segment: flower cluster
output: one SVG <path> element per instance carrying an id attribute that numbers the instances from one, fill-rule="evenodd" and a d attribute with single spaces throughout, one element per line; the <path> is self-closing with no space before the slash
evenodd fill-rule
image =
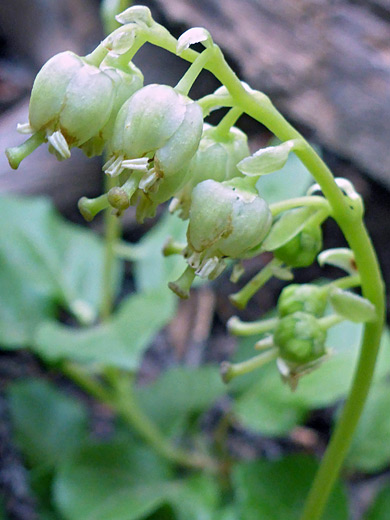
<path id="1" fill-rule="evenodd" d="M 277 317 L 250 325 L 252 331 L 269 334 L 255 344 L 264 353 L 241 366 L 224 365 L 224 375 L 227 379 L 274 359 L 284 380 L 294 389 L 300 377 L 318 366 L 329 353 L 326 344 L 327 329 L 342 320 L 367 321 L 375 319 L 375 309 L 369 301 L 346 289 L 359 286 L 360 282 L 351 250 L 320 252 L 322 248 L 322 224 L 332 213 L 332 208 L 322 195 L 314 195 L 321 188 L 316 184 L 302 197 L 268 206 L 258 189 L 258 179 L 283 167 L 292 151 L 299 152 L 304 144 L 300 137 L 249 153 L 247 136 L 234 125 L 243 112 L 242 103 L 237 103 L 224 84 L 213 93 L 195 101 L 189 97 L 190 89 L 200 73 L 220 52 L 205 29 L 197 28 L 186 31 L 177 41 L 161 26 L 156 23 L 146 7 L 135 5 L 116 18 L 123 26 L 113 31 L 89 56 L 81 57 L 71 52 L 63 52 L 50 59 L 38 73 L 31 94 L 28 123 L 18 125 L 19 132 L 33 134 L 22 145 L 6 150 L 11 166 L 16 169 L 22 160 L 44 142 L 59 160 L 70 158 L 72 148 L 80 148 L 87 156 L 104 155 L 104 173 L 111 179 L 108 191 L 95 199 L 80 198 L 79 209 L 88 221 L 100 211 L 109 208 L 118 218 L 129 206 L 135 206 L 137 221 L 154 216 L 160 204 L 170 201 L 169 210 L 188 222 L 185 244 L 167 243 L 164 254 L 181 254 L 188 265 L 179 279 L 168 285 L 181 298 L 187 298 L 196 275 L 213 281 L 229 264 L 234 264 L 232 279 L 236 282 L 244 270 L 241 260 L 266 252 L 274 258 L 237 293 L 230 296 L 232 303 L 241 309 L 272 275 L 286 281 L 293 278 L 293 269 L 309 266 L 318 258 L 319 263 L 332 263 L 347 270 L 348 275 L 338 283 L 322 286 L 293 284 L 284 289 L 279 298 Z M 192 63 L 176 86 L 153 84 L 144 86 L 142 73 L 132 62 L 133 55 L 147 41 L 160 43 Z M 348 180 L 335 179 L 348 203 L 348 209 L 358 216 L 363 214 L 362 200 Z M 229 108 L 226 114 L 215 127 L 204 121 L 210 112 L 221 107 Z M 264 102 L 265 96 L 237 80 L 237 88 L 257 102 Z M 230 321 L 231 332 L 240 334 L 248 325 L 235 318 Z M 188 47 L 199 42 L 205 47 L 201 53 L 196 53 Z M 325 315 L 326 309 L 332 307 L 333 314 Z"/>

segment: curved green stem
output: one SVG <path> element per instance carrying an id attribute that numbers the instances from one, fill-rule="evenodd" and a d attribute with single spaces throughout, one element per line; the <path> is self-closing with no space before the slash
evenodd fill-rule
<path id="1" fill-rule="evenodd" d="M 260 288 L 264 286 L 266 282 L 270 280 L 274 274 L 274 269 L 282 266 L 284 264 L 281 260 L 274 258 L 266 265 L 261 269 L 259 273 L 252 278 L 240 291 L 229 296 L 229 300 L 239 309 L 244 309 L 249 301 Z"/>
<path id="2" fill-rule="evenodd" d="M 242 109 L 238 107 L 232 107 L 227 113 L 218 124 L 215 129 L 215 133 L 221 138 L 226 138 L 229 134 L 231 127 L 235 125 L 237 121 L 243 113 Z"/>
<path id="3" fill-rule="evenodd" d="M 174 463 L 187 467 L 195 469 L 206 469 L 212 471 L 218 471 L 218 466 L 214 460 L 203 454 L 199 454 L 185 451 L 177 448 L 170 443 L 157 428 L 151 420 L 146 416 L 138 405 L 135 396 L 132 381 L 128 379 L 127 375 L 123 375 L 114 371 L 108 379 L 110 386 L 105 386 L 86 371 L 76 365 L 70 363 L 66 363 L 61 367 L 63 373 L 75 382 L 89 394 L 108 406 L 113 410 L 146 442 L 160 455 Z"/>
<path id="4" fill-rule="evenodd" d="M 329 169 L 311 146 L 304 139 L 302 148 L 295 152 L 319 184 L 331 207 L 333 215 L 355 255 L 355 259 L 361 278 L 363 296 L 370 300 L 376 306 L 378 317 L 376 321 L 365 325 L 363 340 L 358 364 L 350 393 L 308 497 L 301 520 L 319 520 L 322 514 L 351 442 L 353 434 L 367 398 L 373 375 L 379 349 L 384 319 L 384 290 L 379 265 L 371 242 L 363 222 L 348 203 L 348 199 L 338 187 Z M 226 85 L 234 99 L 250 115 L 266 126 L 281 140 L 303 138 L 283 117 L 272 105 L 268 98 L 250 96 L 243 88 L 222 57 L 215 69 L 216 76 Z"/>
<path id="5" fill-rule="evenodd" d="M 274 203 L 270 205 L 270 209 L 273 217 L 277 216 L 281 213 L 288 210 L 300 207 L 312 207 L 314 208 L 330 210 L 330 207 L 328 202 L 324 197 L 320 196 L 304 196 L 281 201 Z"/>
<path id="6" fill-rule="evenodd" d="M 105 244 L 102 283 L 102 287 L 100 313 L 102 321 L 106 320 L 110 317 L 113 307 L 114 294 L 113 279 L 113 271 L 116 260 L 115 245 L 120 235 L 120 222 L 118 218 L 112 214 L 112 209 L 110 205 L 105 211 L 104 218 L 104 224 L 105 228 L 104 233 Z M 117 179 L 107 176 L 105 178 L 105 192 L 109 191 L 113 186 Z"/>
<path id="7" fill-rule="evenodd" d="M 342 289 L 348 289 L 360 286 L 361 284 L 360 276 L 361 275 L 357 274 L 355 275 L 351 275 L 343 277 L 333 281 L 328 284 L 328 287 L 336 287 Z"/>
<path id="8" fill-rule="evenodd" d="M 186 96 L 187 96 L 192 86 L 207 63 L 210 59 L 212 55 L 213 51 L 212 47 L 206 49 L 201 53 L 197 57 L 190 66 L 186 72 L 180 80 L 175 87 L 176 91 Z"/>
<path id="9" fill-rule="evenodd" d="M 266 333 L 274 329 L 278 322 L 278 318 L 263 319 L 251 322 L 244 322 L 240 320 L 237 316 L 233 316 L 227 321 L 227 326 L 230 333 L 239 336 L 249 336 Z"/>
<path id="10" fill-rule="evenodd" d="M 232 364 L 228 362 L 223 362 L 221 365 L 221 374 L 224 382 L 227 383 L 231 381 L 235 377 L 247 374 L 258 368 L 267 364 L 278 357 L 279 352 L 278 348 L 274 347 L 248 360 L 244 361 L 240 363 Z"/>

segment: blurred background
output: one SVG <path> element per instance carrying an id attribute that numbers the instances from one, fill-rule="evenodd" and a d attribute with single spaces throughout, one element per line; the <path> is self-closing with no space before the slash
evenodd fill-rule
<path id="1" fill-rule="evenodd" d="M 152 0 L 138 3 L 150 7 L 156 20 L 166 26 L 176 37 L 192 26 L 205 26 L 220 46 L 237 74 L 254 88 L 265 91 L 281 111 L 318 149 L 335 174 L 350 179 L 365 200 L 367 225 L 377 251 L 387 285 L 390 280 L 390 152 L 390 0 Z M 14 172 L 9 166 L 3 150 L 24 140 L 16 131 L 16 124 L 28 120 L 28 98 L 35 75 L 46 60 L 56 53 L 69 49 L 83 56 L 91 51 L 103 37 L 98 0 L 0 0 L 0 193 L 48 195 L 62 214 L 72 221 L 85 225 L 77 209 L 77 200 L 82 196 L 94 197 L 101 193 L 103 181 L 100 159 L 89 160 L 78 150 L 73 150 L 71 160 L 59 163 L 42 145 Z M 211 316 L 217 316 L 213 342 L 214 348 L 209 350 L 206 359 L 219 361 L 234 348 L 221 329 L 234 311 L 226 299 L 234 288 L 226 278 L 219 282 L 216 294 L 204 287 L 197 291 L 192 301 L 179 305 L 179 316 L 168 332 L 169 342 L 175 346 L 175 356 L 196 364 L 200 345 L 210 336 Z M 158 82 L 175 85 L 188 66 L 164 51 L 145 45 L 133 61 L 142 68 L 146 83 Z M 15 483 L 24 482 L 23 467 L 9 440 L 10 434 L 4 419 L 7 413 L 0 399 L 0 458 L 8 457 L 7 470 L 15 473 L 10 485 L 20 508 L 13 518 L 29 518 L 31 504 L 28 487 L 15 489 Z M 1 366 L 0 373 L 7 380 L 23 373 L 36 373 L 41 370 L 32 359 L 22 353 L 16 357 L 8 357 Z M 257 319 L 259 306 L 265 311 L 273 306 L 281 286 L 280 280 L 266 286 L 243 317 L 247 319 Z M 243 116 L 239 125 L 248 133 L 252 151 L 267 143 L 272 136 L 255 122 Z M 124 235 L 132 241 L 138 240 L 153 222 L 141 226 L 135 222 L 134 213 L 129 209 L 124 218 Z M 166 338 L 157 348 L 145 370 L 150 373 L 168 363 Z M 220 86 L 212 76 L 204 72 L 191 93 L 194 99 Z M 340 247 L 342 238 L 333 223 L 325 227 L 325 247 Z M 320 273 L 314 268 L 298 274 L 298 281 L 307 281 Z M 262 266 L 258 259 L 248 264 L 248 278 Z M 242 443 L 240 450 L 250 450 L 253 438 Z M 99 231 L 103 222 L 98 218 L 91 225 Z M 319 422 L 329 420 L 321 416 Z"/>

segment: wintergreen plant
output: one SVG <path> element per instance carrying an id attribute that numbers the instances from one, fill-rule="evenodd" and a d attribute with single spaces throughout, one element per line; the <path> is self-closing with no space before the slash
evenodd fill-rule
<path id="1" fill-rule="evenodd" d="M 159 205 L 171 199 L 170 210 L 189 222 L 185 242 L 168 241 L 163 254 L 183 257 L 187 265 L 179 280 L 169 282 L 170 288 L 183 299 L 189 297 L 191 285 L 197 276 L 214 280 L 229 265 L 234 264 L 232 278 L 237 282 L 243 272 L 242 261 L 268 251 L 274 258 L 230 300 L 241 309 L 272 276 L 286 280 L 294 279 L 293 268 L 307 267 L 316 260 L 341 267 L 347 272 L 346 276 L 321 286 L 291 284 L 283 290 L 278 301 L 276 317 L 245 324 L 233 316 L 228 327 L 234 335 L 264 335 L 253 346 L 262 353 L 239 363 L 222 363 L 222 375 L 226 382 L 274 361 L 282 379 L 294 390 L 303 376 L 314 371 L 333 356 L 325 344 L 329 329 L 345 319 L 364 324 L 364 334 L 359 361 L 350 393 L 305 505 L 301 520 L 316 520 L 320 518 L 349 447 L 371 384 L 383 326 L 384 306 L 383 286 L 377 260 L 363 222 L 363 201 L 349 181 L 335 178 L 313 148 L 282 116 L 264 93 L 252 89 L 237 78 L 208 32 L 202 28 L 189 29 L 177 40 L 163 27 L 154 21 L 148 8 L 135 5 L 116 17 L 120 26 L 112 31 L 90 55 L 81 57 L 67 51 L 51 58 L 38 74 L 31 93 L 29 123 L 18 126 L 20 131 L 33 134 L 24 144 L 6 151 L 13 169 L 38 146 L 46 142 L 59 159 L 69 158 L 71 147 L 79 147 L 88 155 L 105 154 L 106 193 L 95 199 L 82 198 L 78 205 L 85 218 L 91 221 L 101 210 L 107 210 L 107 233 L 103 280 L 103 299 L 100 311 L 102 320 L 110 316 L 113 303 L 112 271 L 119 232 L 117 218 L 130 206 L 136 206 L 138 221 L 154 215 Z M 120 366 L 103 371 L 104 385 L 81 369 L 69 364 L 64 370 L 89 392 L 117 409 L 161 455 L 182 465 L 219 470 L 211 458 L 174 448 L 143 415 L 132 398 L 132 380 L 124 376 Z M 147 42 L 165 49 L 192 63 L 175 88 L 165 85 L 143 85 L 142 73 L 131 62 L 138 50 Z M 261 178 L 282 168 L 293 152 L 311 172 L 315 183 L 304 196 L 287 199 L 270 205 L 262 197 Z M 244 112 L 268 128 L 281 142 L 250 154 L 245 134 L 233 125 Z M 336 220 L 350 247 L 322 252 L 322 225 L 329 217 Z M 210 71 L 222 84 L 216 91 L 196 100 L 189 98 L 190 89 L 203 69 Z M 211 110 L 228 108 L 227 114 L 215 128 L 204 122 Z M 89 323 L 93 320 L 80 305 L 73 309 Z M 200 54 L 189 47 L 200 42 L 205 48 Z M 115 327 L 114 319 L 106 326 Z M 353 291 L 361 288 L 361 296 Z"/>

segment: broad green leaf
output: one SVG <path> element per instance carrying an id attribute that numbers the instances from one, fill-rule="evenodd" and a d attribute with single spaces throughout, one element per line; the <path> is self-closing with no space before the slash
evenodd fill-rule
<path id="1" fill-rule="evenodd" d="M 159 329 L 166 325 L 174 315 L 175 307 L 174 295 L 164 290 L 158 290 L 132 295 L 122 302 L 118 310 L 109 321 L 94 327 L 86 328 L 75 328 L 66 326 L 53 321 L 44 323 L 38 327 L 33 347 L 34 351 L 50 362 L 60 361 L 66 359 L 82 363 L 94 363 L 115 366 L 125 369 L 134 370 L 138 368 L 142 355 Z"/>
<path id="2" fill-rule="evenodd" d="M 317 468 L 317 464 L 311 457 L 294 455 L 286 457 L 277 461 L 262 460 L 250 463 L 238 464 L 233 472 L 233 483 L 237 498 L 237 518 L 248 520 L 297 520 L 302 512 L 303 505 Z M 331 497 L 322 519 L 327 520 L 348 520 L 348 510 L 345 492 L 337 485 Z"/>
<path id="3" fill-rule="evenodd" d="M 101 277 L 103 266 L 103 244 L 93 233 L 63 220 L 48 201 L 42 198 L 28 198 L 0 197 L 0 219 L 6 224 L 0 227 L 0 288 L 2 296 L 0 300 L 0 328 L 2 345 L 8 347 L 29 346 L 35 328 L 40 321 L 53 317 L 57 304 L 61 305 L 85 322 L 92 322 L 97 314 L 101 291 Z M 118 280 L 117 268 L 114 283 Z"/>
<path id="4" fill-rule="evenodd" d="M 282 383 L 280 376 L 274 363 L 262 369 L 262 373 L 258 373 L 258 382 L 252 385 L 250 389 L 242 395 L 236 399 L 233 405 L 233 409 L 239 420 L 248 428 L 268 436 L 281 436 L 287 433 L 294 427 L 302 422 L 306 418 L 307 409 L 296 394 L 291 392 L 288 386 Z"/>
<path id="5" fill-rule="evenodd" d="M 218 486 L 216 479 L 205 473 L 190 476 L 180 482 L 171 488 L 168 499 L 170 504 L 176 515 L 177 520 L 215 520 L 221 496 L 221 491 Z"/>
<path id="6" fill-rule="evenodd" d="M 269 175 L 263 176 L 258 181 L 256 186 L 260 194 L 269 204 L 296 197 L 303 196 L 306 192 L 313 179 L 311 175 L 303 164 L 294 153 L 290 153 L 287 163 L 282 169 Z"/>
<path id="7" fill-rule="evenodd" d="M 66 520 L 132 520 L 145 518 L 166 501 L 170 487 L 171 474 L 165 463 L 148 449 L 126 439 L 108 443 L 93 444 L 84 447 L 72 457 L 65 461 L 59 470 L 54 483 L 54 499 L 59 510 Z"/>
<path id="8" fill-rule="evenodd" d="M 226 387 L 222 382 L 217 366 L 204 366 L 194 369 L 186 367 L 178 367 L 172 368 L 162 374 L 158 380 L 147 386 L 138 387 L 137 392 L 140 405 L 159 426 L 165 430 L 170 430 L 179 424 L 185 423 L 192 414 L 202 412 L 208 408 L 221 396 L 226 393 Z"/>
<path id="9" fill-rule="evenodd" d="M 337 288 L 335 288 L 330 293 L 330 302 L 336 313 L 347 319 L 357 323 L 362 322 L 369 322 L 375 320 L 377 316 L 375 306 L 368 300 L 354 293 Z"/>
<path id="10" fill-rule="evenodd" d="M 378 494 L 373 504 L 368 511 L 364 517 L 364 520 L 388 520 L 389 516 L 390 508 L 390 485 L 385 485 Z"/>
<path id="11" fill-rule="evenodd" d="M 176 216 L 166 213 L 153 229 L 146 234 L 137 245 L 137 256 L 134 268 L 137 290 L 142 291 L 164 286 L 165 288 L 168 282 L 176 279 L 181 273 L 187 265 L 182 256 L 178 255 L 171 256 L 167 258 L 163 257 L 162 250 L 167 238 L 171 237 L 177 241 L 186 243 L 186 231 L 188 223 L 181 220 Z"/>
<path id="12" fill-rule="evenodd" d="M 11 416 L 16 439 L 20 448 L 32 466 L 38 466 L 50 470 L 69 455 L 82 441 L 86 434 L 86 413 L 82 405 L 75 400 L 65 395 L 49 383 L 39 380 L 28 380 L 22 382 L 18 382 L 11 385 L 8 390 Z"/>
<path id="13" fill-rule="evenodd" d="M 315 213 L 315 209 L 308 207 L 304 207 L 285 212 L 273 225 L 271 230 L 262 244 L 262 249 L 265 251 L 272 251 L 284 245 L 300 233 L 305 226 L 309 218 Z"/>
<path id="14" fill-rule="evenodd" d="M 259 149 L 252 155 L 241 160 L 237 165 L 238 170 L 245 175 L 250 176 L 255 176 L 268 174 L 281 169 L 286 163 L 288 159 L 290 151 L 294 148 L 294 141 L 290 140 L 278 145 Z"/>
<path id="15" fill-rule="evenodd" d="M 377 472 L 387 467 L 390 461 L 390 418 L 389 414 L 390 406 L 390 386 L 389 382 L 385 380 L 373 385 L 367 402 L 353 439 L 352 445 L 349 452 L 346 463 L 352 469 L 369 473 Z"/>

